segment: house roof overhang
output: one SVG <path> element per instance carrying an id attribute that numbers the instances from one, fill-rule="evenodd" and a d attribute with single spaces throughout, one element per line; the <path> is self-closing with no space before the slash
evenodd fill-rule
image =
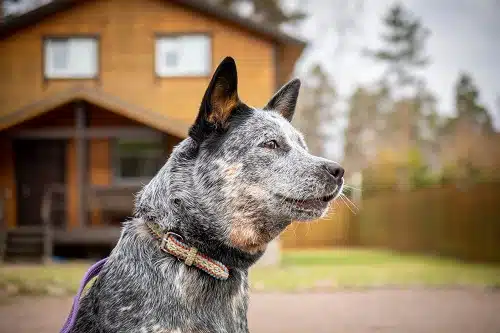
<path id="1" fill-rule="evenodd" d="M 33 118 L 49 112 L 59 107 L 74 101 L 85 101 L 108 110 L 115 113 L 129 118 L 161 131 L 183 138 L 187 137 L 190 124 L 180 120 L 165 116 L 157 112 L 139 107 L 108 94 L 97 88 L 90 88 L 82 86 L 76 86 L 49 96 L 36 102 L 32 103 L 4 116 L 0 116 L 0 131 L 4 130 Z"/>

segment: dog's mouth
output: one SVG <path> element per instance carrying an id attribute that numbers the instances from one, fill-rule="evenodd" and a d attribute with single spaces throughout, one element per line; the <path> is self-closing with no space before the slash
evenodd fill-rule
<path id="1" fill-rule="evenodd" d="M 301 210 L 310 211 L 316 211 L 325 209 L 328 205 L 337 195 L 337 190 L 335 192 L 329 195 L 317 198 L 303 199 L 292 198 L 280 195 L 277 196 L 283 201 Z"/>

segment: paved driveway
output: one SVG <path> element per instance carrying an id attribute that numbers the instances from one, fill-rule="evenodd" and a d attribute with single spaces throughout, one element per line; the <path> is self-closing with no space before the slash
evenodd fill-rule
<path id="1" fill-rule="evenodd" d="M 352 333 L 388 332 L 409 333 L 419 332 L 452 333 L 500 333 L 500 292 L 485 292 L 477 290 L 373 290 L 371 291 L 347 291 L 325 294 L 266 294 L 256 293 L 252 295 L 249 313 L 250 332 L 255 333 L 273 332 L 280 333 L 312 332 L 319 333 L 347 332 Z M 63 321 L 69 310 L 71 302 L 71 298 L 26 298 L 22 297 L 0 305 L 0 333 L 51 333 L 58 332 Z"/>

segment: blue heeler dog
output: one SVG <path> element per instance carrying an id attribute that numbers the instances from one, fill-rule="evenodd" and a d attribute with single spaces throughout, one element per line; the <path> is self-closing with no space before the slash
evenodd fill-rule
<path id="1" fill-rule="evenodd" d="M 337 163 L 309 154 L 303 137 L 291 124 L 301 83 L 297 78 L 283 86 L 262 109 L 251 108 L 238 98 L 236 64 L 230 56 L 223 60 L 216 70 L 203 98 L 197 119 L 190 129 L 188 137 L 177 146 L 164 166 L 137 196 L 133 219 L 125 223 L 121 237 L 96 281 L 84 297 L 72 332 L 92 333 L 97 332 L 197 332 L 247 332 L 248 268 L 261 257 L 267 245 L 294 220 L 303 221 L 317 219 L 325 214 L 331 202 L 342 192 L 344 170 Z"/>

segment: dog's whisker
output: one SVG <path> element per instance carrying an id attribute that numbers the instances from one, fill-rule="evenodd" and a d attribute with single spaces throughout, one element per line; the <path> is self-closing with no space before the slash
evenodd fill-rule
<path id="1" fill-rule="evenodd" d="M 344 187 L 348 189 L 359 191 L 362 191 L 362 189 L 349 185 L 344 184 L 343 188 Z"/>
<path id="2" fill-rule="evenodd" d="M 349 202 L 351 206 L 354 207 L 357 212 L 359 212 L 359 208 L 356 205 L 356 204 L 351 201 L 345 194 L 341 194 L 341 196 L 343 196 L 346 201 L 347 199 L 348 204 Z"/>
<path id="3" fill-rule="evenodd" d="M 346 198 L 342 195 L 339 196 L 339 197 L 353 214 L 357 214 L 356 213 L 352 208 L 347 202 L 345 199 Z"/>

